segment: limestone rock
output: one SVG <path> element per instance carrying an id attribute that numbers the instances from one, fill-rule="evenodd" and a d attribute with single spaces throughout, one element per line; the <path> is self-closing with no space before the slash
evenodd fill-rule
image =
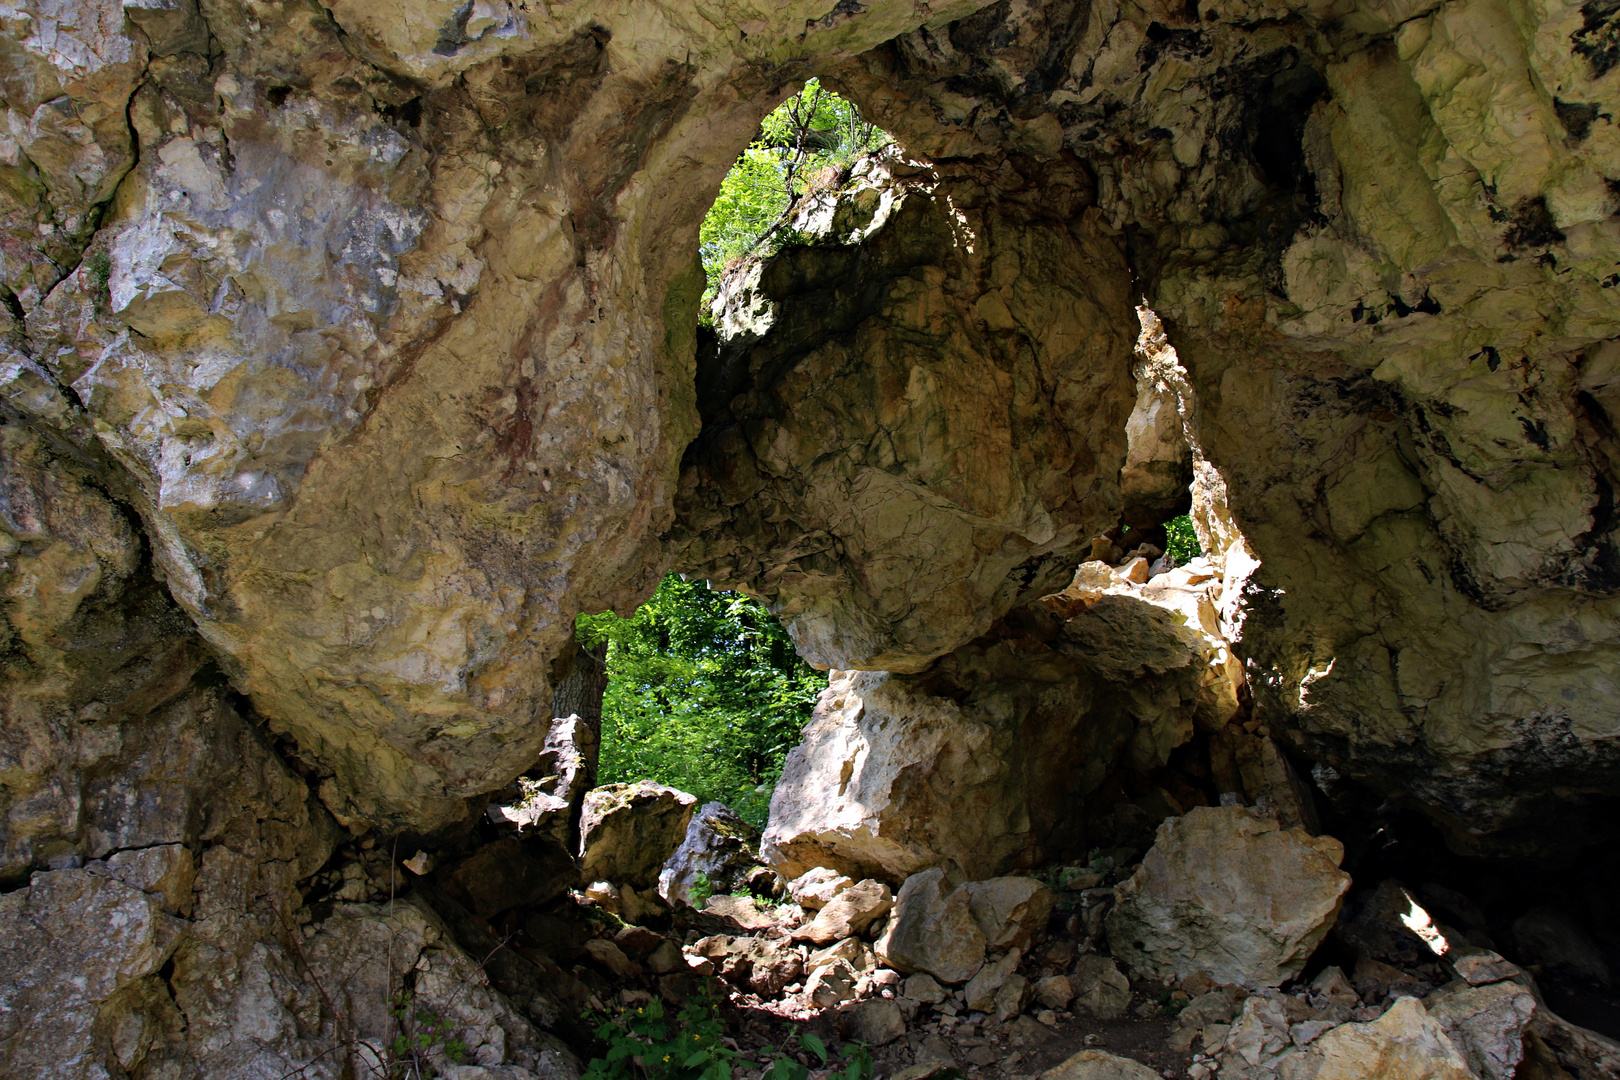
<path id="1" fill-rule="evenodd" d="M 0 897 L 0 1005 L 9 1017 L 27 1017 L 39 1027 L 21 1031 L 14 1022 L 0 1037 L 0 1063 L 6 1076 L 43 1077 L 51 1075 L 93 1076 L 95 1030 L 99 1014 L 116 993 L 157 972 L 178 946 L 186 924 L 162 912 L 161 897 L 82 870 L 62 870 L 33 875 L 28 886 Z"/>
<path id="2" fill-rule="evenodd" d="M 1020 953 L 1015 948 L 996 960 L 985 964 L 964 986 L 965 1003 L 970 1010 L 981 1012 L 995 1012 L 997 993 L 1015 973 L 1021 958 Z"/>
<path id="3" fill-rule="evenodd" d="M 1372 1076 L 1394 1080 L 1470 1080 L 1474 1075 L 1456 1051 L 1441 1025 L 1428 1015 L 1419 999 L 1407 997 L 1398 999 L 1378 1020 L 1368 1023 L 1344 1023 L 1314 1040 L 1308 1047 L 1285 1062 L 1280 1073 L 1283 1080 L 1360 1080 Z"/>
<path id="4" fill-rule="evenodd" d="M 646 781 L 631 784 L 610 784 L 593 789 L 585 798 L 581 822 L 581 873 L 587 881 L 604 880 L 638 889 L 655 887 L 661 869 L 682 843 L 697 799 L 692 795 Z"/>
<path id="5" fill-rule="evenodd" d="M 1045 1007 L 1056 1010 L 1067 1009 L 1074 996 L 1074 990 L 1069 977 L 1062 975 L 1042 977 L 1034 985 L 1034 999 Z"/>
<path id="6" fill-rule="evenodd" d="M 1140 970 L 1187 977 L 1203 970 L 1219 982 L 1250 986 L 1274 986 L 1299 972 L 1336 917 L 1350 878 L 1337 868 L 1344 851 L 1336 840 L 1285 829 L 1240 807 L 1198 808 L 1161 826 L 1157 840 L 1136 873 L 1118 889 L 1120 901 L 1108 917 L 1108 937 L 1115 955 Z"/>
<path id="7" fill-rule="evenodd" d="M 872 972 L 876 967 L 876 957 L 871 947 L 858 938 L 848 938 L 811 953 L 806 967 L 811 970 L 828 963 L 839 961 L 847 962 L 856 972 Z"/>
<path id="8" fill-rule="evenodd" d="M 1100 1050 L 1085 1050 L 1067 1059 L 1057 1066 L 1042 1073 L 1039 1080 L 1154 1080 L 1159 1074 L 1141 1063 Z"/>
<path id="9" fill-rule="evenodd" d="M 906 1030 L 905 1021 L 897 1004 L 891 1000 L 878 998 L 861 1002 L 851 1013 L 849 1019 L 849 1033 L 852 1038 L 872 1046 L 883 1046 L 903 1036 Z"/>
<path id="10" fill-rule="evenodd" d="M 908 976 L 904 984 L 904 992 L 905 996 L 925 1004 L 937 1004 L 944 1001 L 948 995 L 947 991 L 927 973 L 918 973 Z"/>
<path id="11" fill-rule="evenodd" d="M 1033 986 L 1025 976 L 1014 973 L 1009 975 L 996 991 L 993 1002 L 993 1010 L 998 1020 L 1004 1023 L 1009 1022 L 1021 1015 L 1028 1006 L 1033 994 Z"/>
<path id="12" fill-rule="evenodd" d="M 703 910 L 733 921 L 743 928 L 750 930 L 761 930 L 773 927 L 777 924 L 777 920 L 773 915 L 762 910 L 752 897 L 718 894 L 708 898 Z"/>
<path id="13" fill-rule="evenodd" d="M 1538 1006 L 1529 991 L 1514 982 L 1499 982 L 1486 986 L 1452 985 L 1435 992 L 1423 1001 L 1428 1013 L 1449 1035 L 1453 1044 L 1473 1072 L 1483 1080 L 1512 1080 L 1524 1055 L 1524 1034 Z"/>
<path id="14" fill-rule="evenodd" d="M 970 909 L 986 938 L 986 948 L 993 950 L 1007 949 L 1027 952 L 1033 944 L 1044 937 L 1048 920 L 1055 905 L 1056 897 L 1051 888 L 1031 877 L 1001 877 L 967 884 Z"/>
<path id="15" fill-rule="evenodd" d="M 567 849 L 577 849 L 578 841 L 574 828 L 585 796 L 594 781 L 599 738 L 596 731 L 576 716 L 553 719 L 538 760 L 531 772 L 541 779 L 520 778 L 517 782 L 521 800 L 511 805 L 490 805 L 485 814 L 497 825 L 511 825 L 522 834 L 544 835 Z"/>
<path id="16" fill-rule="evenodd" d="M 819 1009 L 830 1009 L 855 997 L 858 974 L 845 960 L 838 959 L 813 968 L 804 988 L 805 999 Z"/>
<path id="17" fill-rule="evenodd" d="M 972 978 L 984 964 L 985 938 L 971 912 L 969 892 L 964 888 L 946 891 L 944 872 L 937 868 L 909 876 L 895 899 L 887 930 L 876 944 L 876 953 L 886 965 L 904 974 L 924 972 L 947 984 L 961 984 Z"/>
<path id="18" fill-rule="evenodd" d="M 853 880 L 837 871 L 822 867 L 813 867 L 788 883 L 788 890 L 795 903 L 808 910 L 819 910 L 844 890 L 854 884 Z"/>
<path id="19" fill-rule="evenodd" d="M 1113 1019 L 1123 1014 L 1130 1001 L 1130 988 L 1129 981 L 1111 958 L 1088 953 L 1080 958 L 1069 980 L 1073 994 L 1072 1001 L 1074 1007 L 1100 1019 Z"/>
<path id="20" fill-rule="evenodd" d="M 860 934 L 875 921 L 887 915 L 895 903 L 888 886 L 868 878 L 840 892 L 821 909 L 813 920 L 793 933 L 794 940 L 807 940 L 819 945 L 824 945 Z"/>
<path id="21" fill-rule="evenodd" d="M 749 876 L 762 866 L 757 858 L 759 832 L 722 804 L 711 802 L 703 805 L 692 817 L 680 845 L 659 873 L 658 888 L 661 895 L 671 903 L 689 902 L 689 889 L 697 874 L 704 874 L 713 892 L 727 894 L 747 884 Z"/>
<path id="22" fill-rule="evenodd" d="M 763 997 L 778 997 L 785 986 L 799 980 L 804 970 L 804 957 L 786 941 L 759 937 L 733 937 L 721 935 L 700 939 L 693 947 L 694 955 L 712 961 L 720 975 L 737 986 L 748 989 Z"/>

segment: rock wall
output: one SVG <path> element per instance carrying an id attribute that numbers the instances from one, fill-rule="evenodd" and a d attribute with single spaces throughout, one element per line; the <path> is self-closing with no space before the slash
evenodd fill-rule
<path id="1" fill-rule="evenodd" d="M 358 1013 L 322 999 L 321 924 L 350 917 L 472 976 L 459 947 L 376 907 L 380 878 L 328 864 L 342 834 L 450 836 L 541 752 L 575 613 L 634 605 L 673 562 L 765 596 L 816 661 L 870 671 L 840 685 L 985 727 L 995 798 L 1026 789 L 1032 823 L 1074 794 L 1027 788 L 998 713 L 1042 694 L 1045 653 L 1011 660 L 1021 612 L 1065 582 L 1097 533 L 1168 511 L 1127 467 L 1186 458 L 1135 451 L 1132 306 L 1145 297 L 1178 355 L 1142 370 L 1173 405 L 1204 501 L 1194 511 L 1227 581 L 1218 616 L 1255 699 L 1244 733 L 1257 776 L 1291 753 L 1429 813 L 1468 851 L 1521 854 L 1610 837 L 1617 793 L 1615 415 L 1620 377 L 1620 62 L 1610 6 L 1565 0 L 1085 2 L 1058 0 L 579 4 L 21 0 L 0 11 L 0 499 L 5 621 L 0 647 L 0 872 L 7 1074 L 250 1075 L 332 1067 Z M 724 341 L 698 348 L 696 228 L 724 171 L 772 105 L 819 72 L 919 160 L 901 198 L 879 184 L 828 217 L 829 241 L 793 249 L 736 287 Z M 535 1071 L 559 1066 L 533 1028 L 492 1018 L 486 1058 Z M 1065 742 L 1055 707 L 1035 702 L 1020 723 L 1091 765 L 1121 751 Z M 1043 840 L 997 808 L 996 861 L 1028 859 Z M 1127 709 L 1097 731 L 1098 747 L 1160 726 Z M 28 1035 L 43 1023 L 65 1034 L 60 1058 L 43 1062 Z M 130 931 L 109 946 L 90 930 L 117 916 Z M 1069 657 L 1067 701 L 1093 683 Z"/>

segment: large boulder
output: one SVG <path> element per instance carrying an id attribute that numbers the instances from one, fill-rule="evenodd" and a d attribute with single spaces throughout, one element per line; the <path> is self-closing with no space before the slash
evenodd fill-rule
<path id="1" fill-rule="evenodd" d="M 1159 1074 L 1147 1066 L 1133 1060 L 1100 1050 L 1085 1050 L 1071 1057 L 1040 1075 L 1040 1080 L 1159 1080 Z"/>
<path id="2" fill-rule="evenodd" d="M 764 865 L 757 857 L 760 832 L 720 802 L 705 803 L 692 817 L 679 846 L 659 872 L 658 891 L 669 903 L 690 902 L 690 890 L 700 873 L 706 879 L 711 893 L 728 894 L 743 887 L 751 875 Z"/>
<path id="3" fill-rule="evenodd" d="M 1524 1056 L 1525 1032 L 1538 1008 L 1532 992 L 1516 982 L 1506 981 L 1480 986 L 1470 986 L 1464 980 L 1442 988 L 1424 1000 L 1431 1017 L 1446 1031 L 1454 1046 L 1481 1080 L 1512 1080 Z"/>
<path id="4" fill-rule="evenodd" d="M 970 910 L 985 936 L 987 948 L 991 950 L 1028 950 L 1033 943 L 1044 937 L 1048 922 L 1056 902 L 1056 895 L 1050 887 L 1031 877 L 1001 877 L 968 884 Z"/>
<path id="5" fill-rule="evenodd" d="M 684 837 L 696 803 L 696 796 L 647 781 L 630 784 L 611 784 L 593 789 L 585 798 L 581 819 L 581 872 L 587 881 L 603 881 L 640 890 L 656 886 L 662 867 L 678 849 Z"/>
<path id="6" fill-rule="evenodd" d="M 905 974 L 924 972 L 947 984 L 962 984 L 978 973 L 985 960 L 985 936 L 971 912 L 969 891 L 965 888 L 948 889 L 943 870 L 936 868 L 908 877 L 897 896 L 887 929 L 876 945 L 877 956 L 888 966 Z"/>
<path id="7" fill-rule="evenodd" d="M 1324 1033 L 1299 1052 L 1284 1060 L 1279 1071 L 1282 1080 L 1414 1080 L 1478 1080 L 1443 1029 L 1417 998 L 1405 997 L 1399 999 L 1374 1022 L 1342 1024 Z"/>
<path id="8" fill-rule="evenodd" d="M 1275 986 L 1298 974 L 1333 924 L 1351 880 L 1339 867 L 1344 848 L 1334 839 L 1280 828 L 1277 822 L 1240 807 L 1200 808 L 1161 824 L 1156 841 L 1135 874 L 1117 889 L 1118 902 L 1106 921 L 1109 944 L 1115 956 L 1143 972 L 1186 978 L 1201 972 L 1220 982 L 1253 987 Z"/>

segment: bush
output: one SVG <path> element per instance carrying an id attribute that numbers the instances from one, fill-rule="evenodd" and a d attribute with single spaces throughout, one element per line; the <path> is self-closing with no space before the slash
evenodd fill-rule
<path id="1" fill-rule="evenodd" d="M 1167 551 L 1172 557 L 1176 565 L 1184 565 L 1203 554 L 1189 515 L 1182 515 L 1166 523 L 1167 541 Z"/>

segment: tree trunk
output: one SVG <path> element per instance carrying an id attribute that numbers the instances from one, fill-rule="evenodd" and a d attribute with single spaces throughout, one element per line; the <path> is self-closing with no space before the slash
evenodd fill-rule
<path id="1" fill-rule="evenodd" d="M 557 717 L 576 715 L 599 735 L 601 728 L 603 698 L 607 684 L 606 656 L 608 644 L 605 640 L 589 647 L 575 642 L 573 656 L 564 675 L 556 685 L 552 705 L 552 716 Z"/>

